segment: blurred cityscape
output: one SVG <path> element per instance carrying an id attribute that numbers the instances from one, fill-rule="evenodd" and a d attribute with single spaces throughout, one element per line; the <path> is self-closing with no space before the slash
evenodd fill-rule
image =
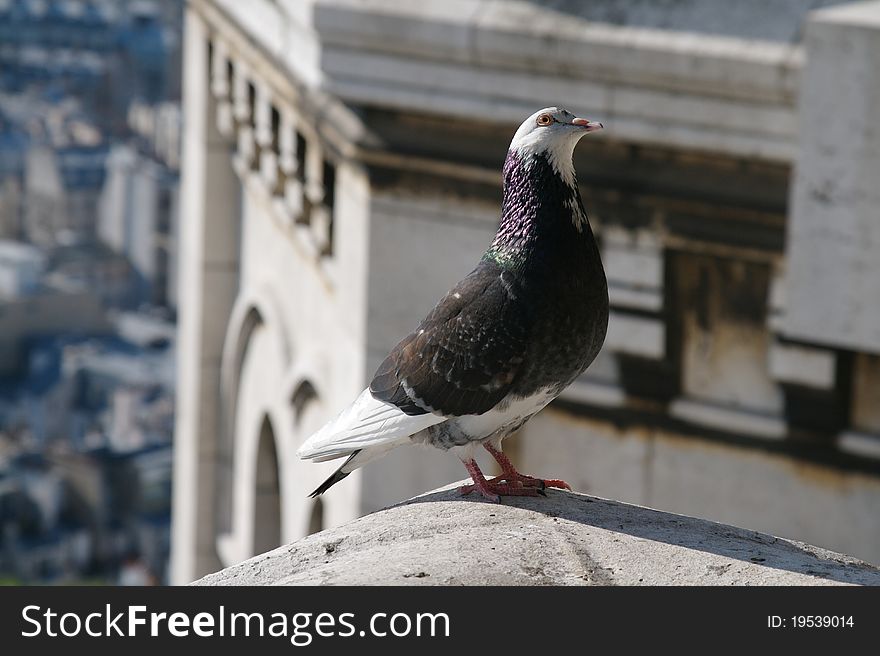
<path id="1" fill-rule="evenodd" d="M 183 0 L 0 0 L 0 582 L 164 583 L 169 553 L 176 312 L 175 250 L 180 134 L 180 65 Z"/>

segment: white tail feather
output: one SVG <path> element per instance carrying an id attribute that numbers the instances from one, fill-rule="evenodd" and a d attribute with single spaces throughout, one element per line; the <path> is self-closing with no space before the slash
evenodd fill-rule
<path id="1" fill-rule="evenodd" d="M 297 451 L 298 457 L 320 462 L 346 456 L 355 451 L 380 445 L 388 445 L 389 450 L 410 436 L 432 425 L 443 422 L 447 418 L 431 413 L 416 415 L 407 415 L 396 406 L 379 400 L 373 397 L 369 389 L 365 389 L 353 403 L 309 438 Z"/>
<path id="2" fill-rule="evenodd" d="M 349 473 L 369 463 L 382 457 L 395 448 L 408 442 L 410 438 L 404 437 L 393 441 L 362 449 L 355 456 L 345 463 L 341 469 L 342 472 Z"/>

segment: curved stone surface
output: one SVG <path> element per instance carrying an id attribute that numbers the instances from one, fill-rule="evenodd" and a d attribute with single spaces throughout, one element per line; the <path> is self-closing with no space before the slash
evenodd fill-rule
<path id="1" fill-rule="evenodd" d="M 729 585 L 804 585 L 849 584 L 880 585 L 880 569 L 862 561 L 805 544 L 721 524 L 570 492 L 551 490 L 546 498 L 506 498 L 501 505 L 460 497 L 452 486 L 308 537 L 200 579 L 196 585 Z"/>

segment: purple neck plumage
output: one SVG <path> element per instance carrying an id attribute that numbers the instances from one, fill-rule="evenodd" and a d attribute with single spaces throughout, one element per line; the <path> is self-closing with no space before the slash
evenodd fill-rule
<path id="1" fill-rule="evenodd" d="M 568 185 L 553 168 L 544 154 L 524 156 L 512 149 L 508 153 L 503 169 L 503 195 L 501 221 L 493 242 L 484 256 L 505 268 L 519 268 L 539 247 L 541 242 L 573 232 L 573 222 L 564 218 L 566 213 L 571 218 L 572 207 L 579 207 L 579 198 L 577 190 Z"/>

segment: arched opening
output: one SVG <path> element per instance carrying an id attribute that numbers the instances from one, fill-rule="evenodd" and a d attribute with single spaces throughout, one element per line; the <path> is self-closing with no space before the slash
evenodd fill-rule
<path id="1" fill-rule="evenodd" d="M 214 497 L 218 535 L 221 539 L 232 534 L 237 521 L 233 516 L 235 512 L 236 453 L 240 445 L 246 443 L 255 425 L 273 402 L 274 395 L 290 363 L 291 351 L 287 330 L 272 294 L 268 288 L 241 291 L 229 318 L 222 352 L 220 391 L 222 403 Z M 240 536 L 243 545 L 246 541 L 245 536 Z"/>
<path id="2" fill-rule="evenodd" d="M 231 530 L 233 522 L 232 518 L 234 479 L 234 447 L 239 399 L 241 374 L 254 331 L 264 324 L 262 316 L 256 308 L 252 307 L 247 310 L 239 326 L 230 321 L 231 327 L 237 329 L 234 345 L 229 357 L 224 352 L 224 360 L 232 360 L 228 364 L 224 362 L 223 373 L 224 379 L 221 383 L 221 390 L 224 414 L 220 438 L 217 479 L 217 486 L 215 498 L 217 517 L 218 533 L 227 533 Z"/>
<path id="3" fill-rule="evenodd" d="M 256 487 L 254 499 L 254 553 L 259 554 L 279 546 L 281 542 L 281 509 L 278 460 L 274 432 L 267 416 L 263 421 L 260 432 L 257 454 L 255 483 Z"/>
<path id="4" fill-rule="evenodd" d="M 307 407 L 319 398 L 313 385 L 307 379 L 298 385 L 291 399 L 291 403 L 294 411 L 294 422 L 296 427 L 299 428 L 306 413 Z"/>

